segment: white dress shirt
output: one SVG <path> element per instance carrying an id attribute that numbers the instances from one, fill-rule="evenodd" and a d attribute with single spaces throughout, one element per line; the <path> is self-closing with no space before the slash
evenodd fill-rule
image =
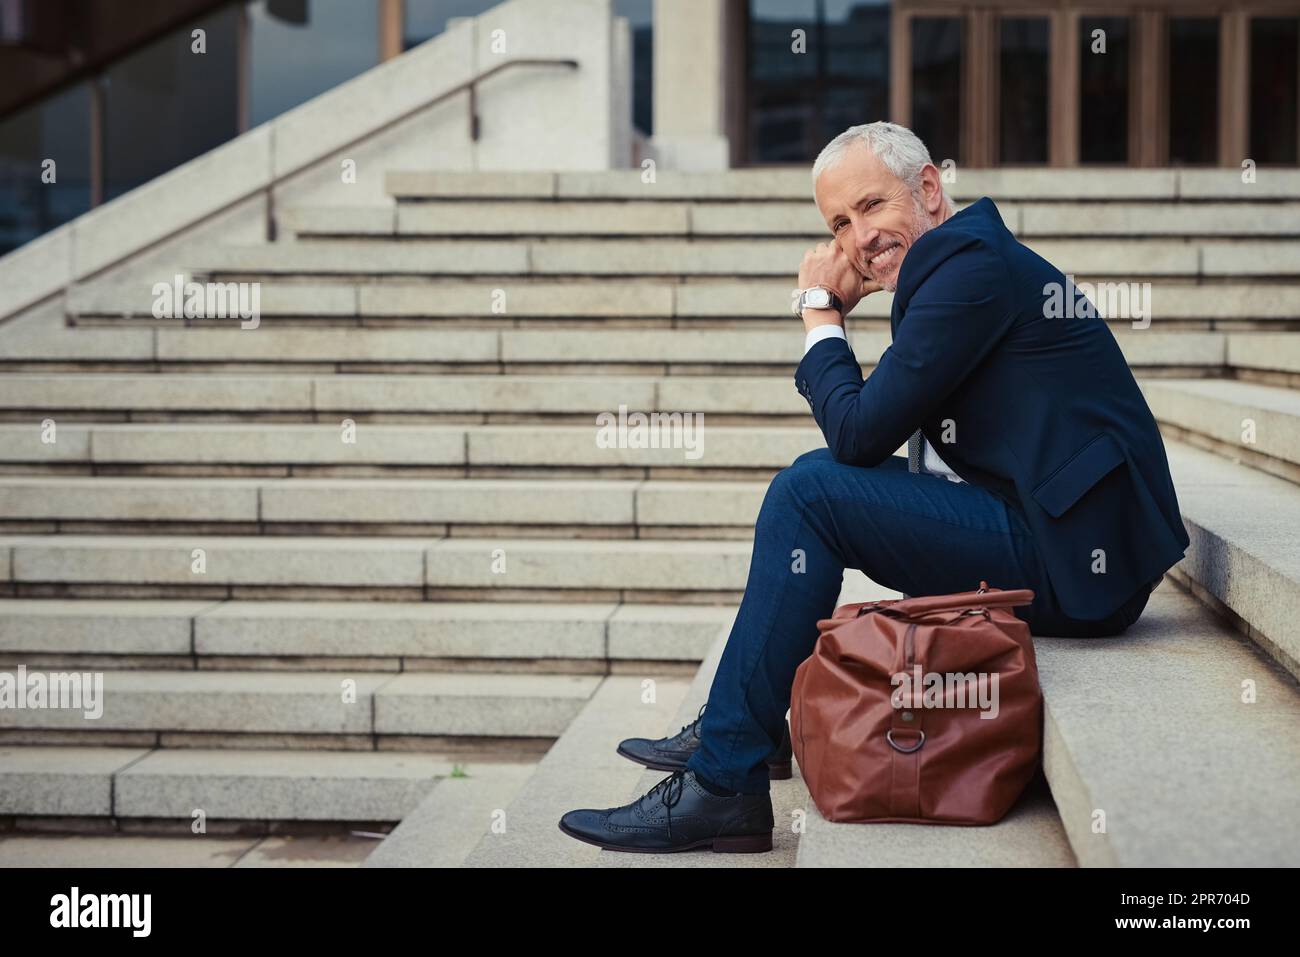
<path id="1" fill-rule="evenodd" d="M 962 482 L 961 478 L 949 468 L 929 442 L 923 436 L 923 446 L 922 467 L 926 472 L 945 476 L 949 481 Z M 847 341 L 844 329 L 836 324 L 828 323 L 815 327 L 807 333 L 805 343 L 805 354 L 817 343 L 825 339 L 838 337 Z"/>

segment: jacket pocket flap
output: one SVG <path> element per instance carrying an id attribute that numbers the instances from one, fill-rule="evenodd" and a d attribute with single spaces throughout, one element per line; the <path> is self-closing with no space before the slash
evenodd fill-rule
<path id="1" fill-rule="evenodd" d="M 1058 517 L 1071 507 L 1076 501 L 1114 468 L 1125 461 L 1125 454 L 1118 442 L 1108 433 L 1102 433 L 1085 445 L 1050 476 L 1033 489 L 1032 496 L 1053 518 Z"/>

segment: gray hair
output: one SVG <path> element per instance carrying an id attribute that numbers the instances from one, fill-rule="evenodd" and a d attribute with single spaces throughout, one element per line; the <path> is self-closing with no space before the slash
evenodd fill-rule
<path id="1" fill-rule="evenodd" d="M 912 130 L 884 120 L 850 127 L 830 141 L 819 154 L 812 167 L 812 177 L 814 185 L 824 172 L 839 163 L 853 144 L 863 144 L 878 158 L 887 169 L 907 185 L 914 195 L 920 193 L 922 168 L 932 162 L 929 151 L 921 139 Z M 944 191 L 944 199 L 950 215 L 955 211 L 954 204 Z"/>

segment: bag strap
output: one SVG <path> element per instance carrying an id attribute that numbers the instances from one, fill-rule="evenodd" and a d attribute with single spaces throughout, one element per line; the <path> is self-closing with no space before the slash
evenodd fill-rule
<path id="1" fill-rule="evenodd" d="M 979 590 L 945 595 L 914 597 L 869 609 L 865 607 L 858 612 L 877 611 L 893 616 L 914 618 L 944 611 L 958 611 L 970 608 L 1007 608 L 1028 605 L 1034 600 L 1035 594 L 1031 589 L 1002 590 L 989 588 L 986 581 L 981 581 Z"/>

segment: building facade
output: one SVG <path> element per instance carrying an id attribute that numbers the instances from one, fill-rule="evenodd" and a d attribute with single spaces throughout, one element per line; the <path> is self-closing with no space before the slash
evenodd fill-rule
<path id="1" fill-rule="evenodd" d="M 703 169 L 809 162 L 828 139 L 852 124 L 887 118 L 912 127 L 926 140 L 936 161 L 969 166 L 1295 166 L 1300 159 L 1300 4 L 1293 0 L 892 0 L 610 0 L 611 13 L 627 23 L 631 124 L 639 134 L 623 166 L 653 156 L 664 168 Z M 495 7 L 494 0 L 0 0 L 0 254 L 141 185 L 446 30 L 449 22 Z M 57 159 L 57 178 L 45 175 L 51 159 Z"/>
<path id="2" fill-rule="evenodd" d="M 1237 166 L 1243 163 L 1294 166 L 1300 156 L 1299 98 L 1300 3 L 1269 0 L 1224 3 L 1213 0 L 732 0 L 658 0 L 655 9 L 655 135 L 666 142 L 677 135 L 698 140 L 702 166 L 708 136 L 727 140 L 727 165 L 807 162 L 833 134 L 855 123 L 884 118 L 910 126 L 926 140 L 934 156 L 968 166 Z"/>

